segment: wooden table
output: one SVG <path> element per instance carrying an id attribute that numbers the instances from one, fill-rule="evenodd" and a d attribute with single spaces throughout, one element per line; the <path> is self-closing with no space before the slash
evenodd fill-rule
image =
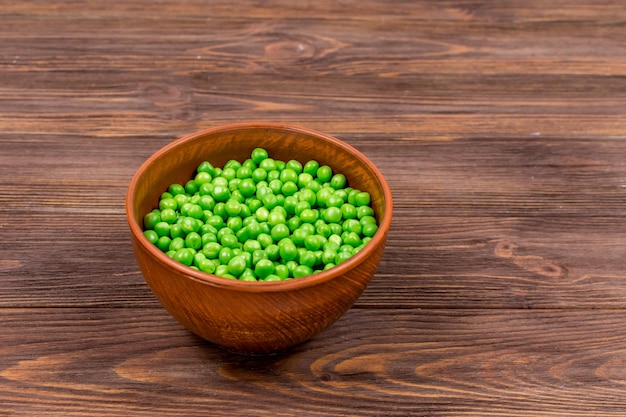
<path id="1" fill-rule="evenodd" d="M 626 416 L 626 5 L 620 1 L 346 1 L 231 1 L 32 1 L 2 1 L 0 12 L 0 416 Z M 371 284 L 355 306 L 321 335 L 285 354 L 272 357 L 241 357 L 221 350 L 187 332 L 164 311 L 148 289 L 134 261 L 124 209 L 125 189 L 138 166 L 158 149 L 182 135 L 220 124 L 259 120 L 297 124 L 336 135 L 365 153 L 385 174 L 395 197 L 394 220 L 385 255 Z"/>

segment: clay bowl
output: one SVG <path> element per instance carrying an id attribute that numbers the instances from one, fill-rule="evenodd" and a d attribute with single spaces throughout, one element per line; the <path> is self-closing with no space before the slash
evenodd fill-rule
<path id="1" fill-rule="evenodd" d="M 375 272 L 382 255 L 392 216 L 392 202 L 390 190 L 380 171 L 361 153 L 346 143 L 325 134 L 298 127 L 276 124 L 255 123 L 251 124 L 237 124 L 208 129 L 182 137 L 156 152 L 141 166 L 132 179 L 127 193 L 126 208 L 136 260 L 151 290 L 168 312 L 190 331 L 226 350 L 252 354 L 265 354 L 283 350 L 310 339 L 336 321 L 360 296 Z M 221 166 L 230 159 L 245 160 L 256 146 L 266 148 L 272 158 L 284 160 L 295 159 L 303 162 L 314 159 L 345 175 L 351 186 L 369 192 L 380 228 L 366 247 L 353 257 L 332 269 L 306 277 L 277 282 L 247 282 L 227 279 L 196 271 L 172 260 L 147 240 L 142 233 L 142 216 L 157 206 L 160 195 L 171 183 L 184 183 L 191 178 L 200 163 L 208 159 L 214 166 Z"/>

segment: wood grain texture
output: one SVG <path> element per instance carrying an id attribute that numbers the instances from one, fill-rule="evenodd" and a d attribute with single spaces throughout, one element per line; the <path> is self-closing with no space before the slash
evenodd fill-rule
<path id="1" fill-rule="evenodd" d="M 521 416 L 567 415 L 621 416 L 626 406 L 624 391 L 625 333 L 623 327 L 626 316 L 623 311 L 541 311 L 509 310 L 505 312 L 467 309 L 406 311 L 402 310 L 353 310 L 316 338 L 284 356 L 253 358 L 225 353 L 190 335 L 161 310 L 130 309 L 3 309 L 0 314 L 3 368 L 0 372 L 3 382 L 0 398 L 13 416 L 29 416 L 44 410 L 51 415 L 119 416 L 128 415 L 193 415 L 308 416 L 321 415 L 372 416 L 440 415 Z M 24 321 L 47 323 L 47 332 L 22 326 Z M 21 332 L 21 338 L 10 338 L 12 332 Z"/>
<path id="2" fill-rule="evenodd" d="M 0 2 L 0 328 L 0 416 L 250 415 L 255 416 L 623 416 L 625 412 L 626 227 L 626 8 L 620 0 L 583 1 L 343 1 L 291 2 L 280 0 L 217 1 L 34 1 Z M 123 207 L 127 184 L 139 165 L 155 151 L 181 135 L 225 123 L 260 120 L 298 124 L 334 135 L 365 153 L 384 173 L 394 194 L 394 219 L 379 271 L 353 309 L 320 336 L 287 355 L 267 359 L 243 358 L 225 353 L 190 335 L 163 311 L 146 286 L 133 257 Z"/>

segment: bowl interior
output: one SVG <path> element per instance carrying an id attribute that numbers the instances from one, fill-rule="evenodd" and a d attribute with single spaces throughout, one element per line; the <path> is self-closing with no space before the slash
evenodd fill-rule
<path id="1" fill-rule="evenodd" d="M 364 155 L 346 143 L 325 134 L 294 126 L 266 124 L 238 124 L 209 129 L 180 138 L 158 151 L 141 166 L 130 185 L 127 206 L 130 225 L 134 235 L 150 248 L 148 249 L 167 263 L 172 261 L 141 236 L 143 216 L 157 206 L 161 194 L 173 183 L 183 184 L 194 176 L 196 168 L 204 161 L 209 161 L 215 166 L 223 166 L 227 161 L 234 159 L 241 162 L 249 158 L 252 150 L 258 147 L 266 148 L 271 158 L 287 161 L 294 158 L 303 164 L 312 159 L 316 160 L 322 165 L 328 165 L 336 172 L 343 173 L 348 180 L 348 185 L 370 193 L 373 208 L 379 224 L 379 229 L 385 233 L 377 233 L 368 246 L 377 246 L 388 230 L 391 219 L 391 193 L 381 173 Z M 358 254 L 346 262 L 353 263 Z M 236 281 L 239 284 L 256 284 Z"/>

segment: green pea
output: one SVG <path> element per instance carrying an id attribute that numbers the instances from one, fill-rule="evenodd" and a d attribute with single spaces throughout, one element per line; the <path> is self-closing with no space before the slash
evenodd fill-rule
<path id="1" fill-rule="evenodd" d="M 184 187 L 185 188 L 185 192 L 189 194 L 193 194 L 197 192 L 199 188 L 199 185 L 194 179 L 187 181 Z"/>
<path id="2" fill-rule="evenodd" d="M 307 249 L 311 251 L 315 251 L 320 249 L 322 245 L 322 239 L 317 235 L 307 235 L 304 240 L 304 244 L 306 248 Z"/>
<path id="3" fill-rule="evenodd" d="M 310 275 L 313 273 L 313 269 L 310 267 L 306 265 L 298 265 L 298 266 L 294 268 L 293 273 L 294 278 L 298 278 Z"/>
<path id="4" fill-rule="evenodd" d="M 275 170 L 276 170 L 276 161 L 271 158 L 267 157 L 258 163 L 259 167 L 267 171 L 268 172 Z"/>
<path id="5" fill-rule="evenodd" d="M 219 185 L 215 185 L 212 190 L 211 194 L 214 199 L 219 202 L 223 202 L 227 201 L 230 197 L 230 191 L 228 187 L 229 186 Z"/>
<path id="6" fill-rule="evenodd" d="M 234 248 L 238 248 L 239 246 L 239 242 L 237 238 L 234 234 L 227 233 L 222 236 L 220 242 L 221 243 L 223 247 Z"/>
<path id="7" fill-rule="evenodd" d="M 205 245 L 204 246 L 202 251 L 205 256 L 210 259 L 214 259 L 218 258 L 220 252 L 222 248 L 222 247 L 219 243 L 215 242 L 210 242 Z"/>
<path id="8" fill-rule="evenodd" d="M 192 251 L 188 248 L 181 248 L 177 250 L 174 256 L 175 260 L 187 266 L 189 266 L 192 264 L 194 255 Z"/>
<path id="9" fill-rule="evenodd" d="M 206 224 L 208 224 L 217 229 L 223 227 L 224 223 L 224 221 L 222 217 L 217 215 L 213 215 L 206 219 Z"/>
<path id="10" fill-rule="evenodd" d="M 298 256 L 297 248 L 293 241 L 289 238 L 285 238 L 280 241 L 278 247 L 280 256 L 283 260 L 288 261 L 294 260 Z"/>
<path id="11" fill-rule="evenodd" d="M 216 266 L 214 262 L 212 260 L 208 259 L 203 259 L 198 262 L 198 269 L 203 272 L 211 274 L 215 272 Z"/>
<path id="12" fill-rule="evenodd" d="M 217 258 L 222 265 L 227 265 L 231 258 L 235 256 L 232 249 L 228 247 L 222 247 L 219 252 Z"/>
<path id="13" fill-rule="evenodd" d="M 236 233 L 237 232 L 243 227 L 243 220 L 239 217 L 229 217 L 226 223 L 226 227 Z"/>
<path id="14" fill-rule="evenodd" d="M 200 185 L 211 182 L 213 178 L 212 179 L 212 175 L 208 172 L 204 171 L 198 171 L 194 179 L 197 184 Z"/>
<path id="15" fill-rule="evenodd" d="M 160 221 L 154 225 L 154 230 L 159 237 L 164 236 L 168 236 L 170 232 L 170 224 L 163 221 Z"/>
<path id="16" fill-rule="evenodd" d="M 378 229 L 378 225 L 374 223 L 367 223 L 363 225 L 362 230 L 362 234 L 367 237 L 373 237 L 377 231 Z"/>
<path id="17" fill-rule="evenodd" d="M 156 245 L 161 251 L 165 252 L 169 250 L 169 247 L 172 240 L 169 236 L 163 236 L 159 237 L 156 243 Z"/>
<path id="18" fill-rule="evenodd" d="M 179 208 L 183 206 L 184 204 L 188 202 L 189 198 L 187 195 L 181 193 L 174 196 L 173 198 L 176 203 L 176 206 Z"/>
<path id="19" fill-rule="evenodd" d="M 261 148 L 255 148 L 251 153 L 251 160 L 257 165 L 261 163 L 261 162 L 269 157 L 268 153 L 265 149 Z"/>
<path id="20" fill-rule="evenodd" d="M 310 182 L 314 180 L 313 175 L 310 174 L 305 172 L 303 172 L 298 175 L 297 182 L 297 187 L 299 188 L 303 188 L 307 187 Z"/>
<path id="21" fill-rule="evenodd" d="M 197 172 L 205 172 L 211 174 L 209 175 L 214 175 L 215 171 L 215 169 L 212 164 L 208 161 L 204 161 L 197 167 Z"/>
<path id="22" fill-rule="evenodd" d="M 274 274 L 278 276 L 283 280 L 288 279 L 289 277 L 289 270 L 287 266 L 283 264 L 278 264 L 274 265 Z"/>
<path id="23" fill-rule="evenodd" d="M 370 204 L 371 200 L 370 194 L 366 192 L 360 192 L 355 195 L 354 199 L 356 207 L 357 206 L 365 206 Z"/>
<path id="24" fill-rule="evenodd" d="M 201 248 L 202 246 L 202 238 L 199 234 L 195 232 L 190 232 L 185 238 L 185 245 L 187 248 L 191 248 L 197 250 Z"/>
<path id="25" fill-rule="evenodd" d="M 244 257 L 240 255 L 232 257 L 228 262 L 228 273 L 233 274 L 231 275 L 237 276 L 241 275 L 246 268 L 246 261 Z"/>
<path id="26" fill-rule="evenodd" d="M 298 160 L 290 159 L 286 164 L 285 169 L 288 169 L 293 171 L 299 174 L 303 171 L 303 165 Z"/>
<path id="27" fill-rule="evenodd" d="M 166 222 L 170 224 L 170 225 L 176 222 L 178 216 L 175 210 L 168 208 L 162 210 L 160 216 L 161 216 L 161 220 Z"/>
<path id="28" fill-rule="evenodd" d="M 313 223 L 318 217 L 318 212 L 317 210 L 309 209 L 304 209 L 300 215 L 302 222 L 309 223 Z"/>
<path id="29" fill-rule="evenodd" d="M 247 178 L 238 183 L 238 188 L 240 192 L 241 192 L 243 196 L 248 197 L 253 196 L 256 192 L 256 185 L 253 179 L 251 178 Z"/>
<path id="30" fill-rule="evenodd" d="M 151 243 L 156 245 L 160 237 L 154 230 L 147 230 L 143 232 L 144 235 L 148 240 Z"/>
<path id="31" fill-rule="evenodd" d="M 346 185 L 346 177 L 342 174 L 338 173 L 334 175 L 333 175 L 330 181 L 330 186 L 336 190 L 344 188 Z"/>
<path id="32" fill-rule="evenodd" d="M 314 252 L 307 250 L 305 250 L 305 251 L 301 253 L 299 257 L 299 261 L 300 265 L 308 266 L 308 267 L 312 269 L 316 262 L 316 256 Z"/>
<path id="33" fill-rule="evenodd" d="M 158 223 L 162 221 L 161 217 L 160 212 L 158 212 L 152 211 L 154 212 L 147 213 L 144 217 L 143 222 L 145 230 L 146 229 L 154 229 L 154 228 Z"/>
<path id="34" fill-rule="evenodd" d="M 277 244 L 270 244 L 265 248 L 265 252 L 270 260 L 275 261 L 277 261 L 280 257 L 280 250 Z"/>
<path id="35" fill-rule="evenodd" d="M 306 188 L 302 190 L 301 190 L 298 197 L 300 201 L 306 201 L 311 207 L 315 205 L 316 203 L 316 192 L 310 189 Z"/>
<path id="36" fill-rule="evenodd" d="M 183 185 L 175 183 L 176 184 L 172 184 L 168 187 L 168 191 L 171 195 L 175 196 L 181 194 L 185 194 L 185 189 Z"/>
<path id="37" fill-rule="evenodd" d="M 172 198 L 164 198 L 166 199 L 161 199 L 159 202 L 159 209 L 162 210 L 170 209 L 171 210 L 177 210 L 178 206 L 176 199 Z"/>
<path id="38" fill-rule="evenodd" d="M 338 223 L 341 221 L 342 217 L 342 210 L 336 207 L 329 207 L 323 211 L 322 214 L 322 219 L 329 223 Z"/>
<path id="39" fill-rule="evenodd" d="M 264 169 L 259 167 L 259 168 L 254 169 L 252 173 L 252 178 L 254 182 L 258 184 L 259 182 L 264 181 L 267 177 L 267 171 Z"/>
<path id="40" fill-rule="evenodd" d="M 257 237 L 256 238 L 262 247 L 263 248 L 265 248 L 273 243 L 274 241 L 271 235 L 269 234 L 263 233 L 259 233 Z"/>
<path id="41" fill-rule="evenodd" d="M 177 237 L 183 237 L 187 234 L 186 233 L 183 229 L 181 224 L 180 224 L 177 219 L 177 223 L 171 225 L 170 228 L 170 237 L 173 239 Z"/>
<path id="42" fill-rule="evenodd" d="M 284 181 L 282 185 L 281 191 L 283 195 L 287 196 L 291 196 L 295 194 L 298 190 L 298 186 L 295 182 L 291 181 Z"/>
<path id="43" fill-rule="evenodd" d="M 359 221 L 355 219 L 349 219 L 344 221 L 342 227 L 343 231 L 347 231 L 357 233 L 357 234 L 361 233 L 361 225 Z"/>
<path id="44" fill-rule="evenodd" d="M 271 234 L 271 239 L 274 241 L 279 241 L 284 238 L 288 237 L 291 233 L 287 225 L 283 223 L 278 223 L 272 227 Z"/>
<path id="45" fill-rule="evenodd" d="M 316 176 L 317 174 L 318 169 L 320 165 L 319 164 L 316 160 L 311 160 L 307 161 L 303 168 L 303 172 L 307 173 L 313 176 Z"/>
<path id="46" fill-rule="evenodd" d="M 319 167 L 316 174 L 317 176 L 318 181 L 322 183 L 328 182 L 331 178 L 333 173 L 331 167 L 327 166 L 329 165 L 325 165 Z"/>
<path id="47" fill-rule="evenodd" d="M 201 206 L 194 204 L 190 204 L 190 206 L 188 209 L 188 216 L 197 219 L 201 219 L 204 215 L 204 211 Z"/>
<path id="48" fill-rule="evenodd" d="M 255 274 L 261 279 L 265 279 L 268 275 L 273 274 L 275 269 L 273 262 L 268 259 L 260 259 L 256 264 L 254 270 Z"/>
<path id="49" fill-rule="evenodd" d="M 322 253 L 322 260 L 323 264 L 334 263 L 336 256 L 337 252 L 329 249 L 330 250 L 324 250 Z"/>
<path id="50" fill-rule="evenodd" d="M 342 252 L 338 252 L 335 258 L 335 264 L 338 265 L 352 257 L 352 253 L 351 252 L 343 251 Z"/>
<path id="51" fill-rule="evenodd" d="M 203 233 L 205 234 L 201 234 L 202 247 L 206 246 L 206 244 L 213 242 L 217 242 L 218 240 L 216 234 L 212 233 Z"/>
<path id="52" fill-rule="evenodd" d="M 183 217 L 181 220 L 180 225 L 184 233 L 198 232 L 200 228 L 201 224 L 202 223 L 198 220 L 194 218 L 190 217 Z"/>
<path id="53" fill-rule="evenodd" d="M 344 203 L 344 202 L 343 198 L 339 195 L 335 193 L 329 194 L 326 200 L 326 206 L 329 207 L 337 207 L 341 208 L 341 207 Z"/>
<path id="54" fill-rule="evenodd" d="M 212 191 L 214 185 L 211 183 L 204 183 L 199 186 L 198 194 L 201 196 L 210 195 Z"/>

